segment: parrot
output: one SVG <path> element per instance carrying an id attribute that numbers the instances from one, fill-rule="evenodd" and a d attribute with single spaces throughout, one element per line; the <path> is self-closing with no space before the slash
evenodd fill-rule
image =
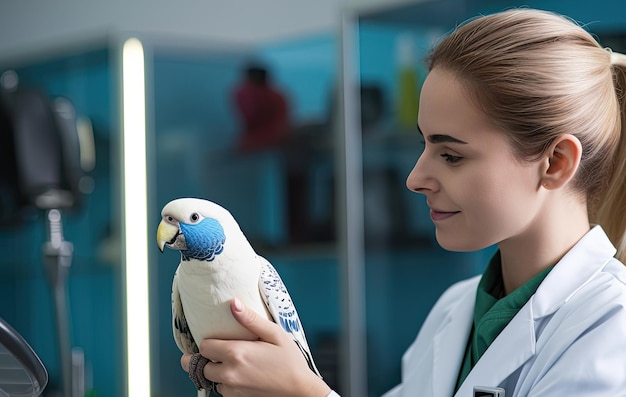
<path id="1" fill-rule="evenodd" d="M 259 339 L 236 321 L 230 310 L 230 302 L 235 296 L 261 316 L 280 325 L 283 330 L 289 333 L 303 354 L 311 370 L 321 378 L 320 373 L 314 362 L 298 313 L 284 283 L 276 270 L 268 260 L 256 253 L 233 216 L 226 208 L 214 202 L 200 198 L 185 197 L 172 200 L 163 207 L 157 231 L 158 249 L 163 252 L 165 247 L 180 251 L 181 260 L 174 274 L 171 293 L 172 329 L 176 346 L 184 353 L 198 353 L 198 345 L 203 339 L 212 338 L 222 339 L 253 340 Z M 205 396 L 215 387 L 212 383 L 210 389 L 197 391 L 199 396 Z"/>

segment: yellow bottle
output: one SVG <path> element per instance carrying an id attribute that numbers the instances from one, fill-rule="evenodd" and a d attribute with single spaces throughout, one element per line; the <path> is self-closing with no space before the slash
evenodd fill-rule
<path id="1" fill-rule="evenodd" d="M 397 85 L 397 99 L 396 103 L 397 113 L 397 120 L 399 128 L 404 129 L 414 129 L 417 123 L 417 118 L 419 102 L 419 84 L 417 72 L 416 70 L 417 66 L 414 59 L 414 44 L 411 36 L 407 34 L 403 34 L 398 37 L 396 45 L 398 66 Z"/>

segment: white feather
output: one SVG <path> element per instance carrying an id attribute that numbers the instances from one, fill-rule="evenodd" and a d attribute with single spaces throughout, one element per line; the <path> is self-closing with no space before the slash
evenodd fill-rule
<path id="1" fill-rule="evenodd" d="M 319 376 L 319 372 L 315 366 L 300 320 L 286 288 L 275 269 L 269 262 L 254 251 L 236 221 L 226 209 L 210 201 L 198 199 L 186 198 L 172 201 L 165 206 L 162 212 L 164 220 L 170 215 L 180 222 L 186 222 L 195 212 L 205 218 L 212 218 L 218 221 L 222 227 L 226 237 L 223 251 L 215 256 L 211 261 L 192 259 L 180 263 L 174 276 L 172 288 L 172 306 L 174 338 L 179 349 L 186 353 L 197 352 L 196 343 L 208 338 L 253 340 L 257 338 L 237 322 L 233 317 L 230 310 L 230 302 L 235 296 L 257 313 L 280 324 L 283 317 L 282 325 L 293 325 L 287 328 L 307 359 L 312 370 Z"/>

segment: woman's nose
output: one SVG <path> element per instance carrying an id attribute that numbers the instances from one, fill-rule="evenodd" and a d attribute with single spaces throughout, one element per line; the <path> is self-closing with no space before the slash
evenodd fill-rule
<path id="1" fill-rule="evenodd" d="M 428 168 L 427 162 L 423 154 L 418 160 L 407 178 L 406 183 L 407 188 L 412 191 L 423 194 L 434 192 L 438 190 L 438 184 L 432 173 Z"/>

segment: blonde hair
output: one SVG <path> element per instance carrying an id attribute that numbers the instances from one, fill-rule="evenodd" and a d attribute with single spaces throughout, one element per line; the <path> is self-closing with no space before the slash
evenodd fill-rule
<path id="1" fill-rule="evenodd" d="M 439 43 L 430 55 L 430 69 L 442 68 L 456 74 L 461 80 L 476 103 L 499 128 L 507 132 L 515 153 L 520 159 L 529 160 L 539 158 L 557 136 L 568 133 L 576 136 L 581 142 L 583 149 L 580 165 L 573 182 L 573 189 L 586 197 L 591 222 L 601 224 L 618 250 L 617 258 L 626 263 L 626 130 L 626 58 L 601 47 L 589 33 L 569 19 L 549 12 L 529 9 L 515 9 L 476 18 L 461 25 Z"/>

